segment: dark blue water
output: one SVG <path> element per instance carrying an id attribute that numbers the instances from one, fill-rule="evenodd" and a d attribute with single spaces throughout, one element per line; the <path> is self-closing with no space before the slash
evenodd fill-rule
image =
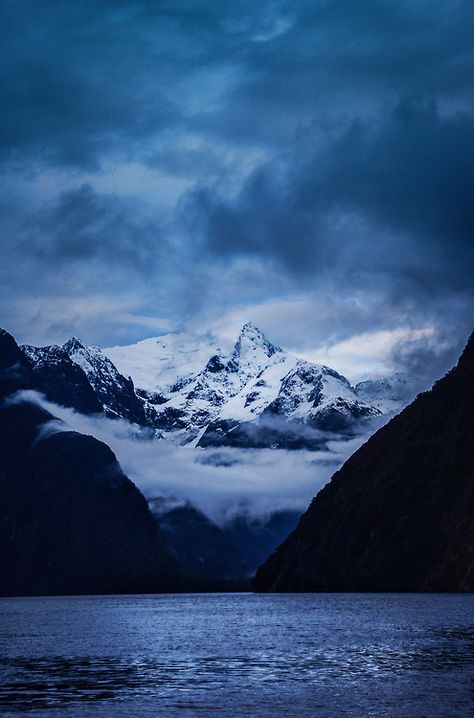
<path id="1" fill-rule="evenodd" d="M 319 717 L 358 716 L 365 717 L 474 716 L 474 595 L 438 595 L 304 594 L 296 595 L 209 594 L 201 595 L 0 599 L 0 714 L 16 716 L 192 716 Z"/>

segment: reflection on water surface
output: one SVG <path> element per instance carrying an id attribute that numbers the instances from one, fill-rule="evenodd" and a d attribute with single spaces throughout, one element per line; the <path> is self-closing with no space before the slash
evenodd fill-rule
<path id="1" fill-rule="evenodd" d="M 382 595 L 356 594 L 292 595 L 200 595 L 0 599 L 0 710 L 3 715 L 126 715 L 161 716 L 203 715 L 296 716 L 459 716 L 474 715 L 474 597 L 467 595 Z"/>

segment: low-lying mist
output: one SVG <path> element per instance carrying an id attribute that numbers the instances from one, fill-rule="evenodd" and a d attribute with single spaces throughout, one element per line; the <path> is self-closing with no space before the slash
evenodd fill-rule
<path id="1" fill-rule="evenodd" d="M 72 430 L 91 435 L 110 446 L 128 477 L 134 482 L 148 499 L 163 497 L 188 500 L 221 526 L 238 514 L 246 513 L 251 518 L 264 517 L 278 510 L 304 511 L 312 498 L 328 481 L 333 473 L 368 438 L 368 433 L 351 439 L 335 439 L 328 442 L 326 449 L 319 451 L 273 449 L 215 448 L 199 448 L 177 446 L 167 441 L 154 438 L 152 434 L 122 420 L 96 416 L 86 416 L 47 401 L 42 395 L 32 391 L 18 392 L 14 401 L 35 401 L 57 418 L 43 428 L 43 432 Z"/>

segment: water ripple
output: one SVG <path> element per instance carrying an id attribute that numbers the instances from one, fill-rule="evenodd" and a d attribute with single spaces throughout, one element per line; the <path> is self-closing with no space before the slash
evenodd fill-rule
<path id="1" fill-rule="evenodd" d="M 130 706 L 130 714 L 153 715 L 158 699 L 164 715 L 235 715 L 236 706 L 253 716 L 313 715 L 314 706 L 318 706 L 318 716 L 343 715 L 403 716 L 420 714 L 463 716 L 473 707 L 474 643 L 474 603 L 471 599 L 460 601 L 434 599 L 432 607 L 418 612 L 414 598 L 407 618 L 400 605 L 378 596 L 354 609 L 353 598 L 280 598 L 221 596 L 220 603 L 174 596 L 158 603 L 140 598 L 68 599 L 45 602 L 0 602 L 12 620 L 0 626 L 0 711 L 8 713 L 32 712 L 39 715 L 68 711 L 68 715 L 85 715 L 86 706 L 96 706 L 94 715 L 112 715 L 119 706 Z M 397 713 L 397 700 L 403 698 L 405 708 Z"/>

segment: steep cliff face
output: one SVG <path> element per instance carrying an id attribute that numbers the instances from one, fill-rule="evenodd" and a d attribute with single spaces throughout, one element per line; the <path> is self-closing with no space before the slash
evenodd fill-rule
<path id="1" fill-rule="evenodd" d="M 473 591 L 474 585 L 474 334 L 455 368 L 368 440 L 344 465 L 316 497 L 294 531 L 272 556 L 260 567 L 254 579 L 255 589 L 265 591 Z"/>
<path id="2" fill-rule="evenodd" d="M 121 470 L 112 451 L 104 444 L 91 437 L 64 430 L 54 422 L 54 417 L 40 407 L 11 395 L 18 389 L 36 387 L 29 363 L 11 336 L 1 331 L 0 336 L 0 595 L 23 595 L 143 592 L 175 590 L 179 583 L 177 563 L 165 543 L 142 495 Z"/>

